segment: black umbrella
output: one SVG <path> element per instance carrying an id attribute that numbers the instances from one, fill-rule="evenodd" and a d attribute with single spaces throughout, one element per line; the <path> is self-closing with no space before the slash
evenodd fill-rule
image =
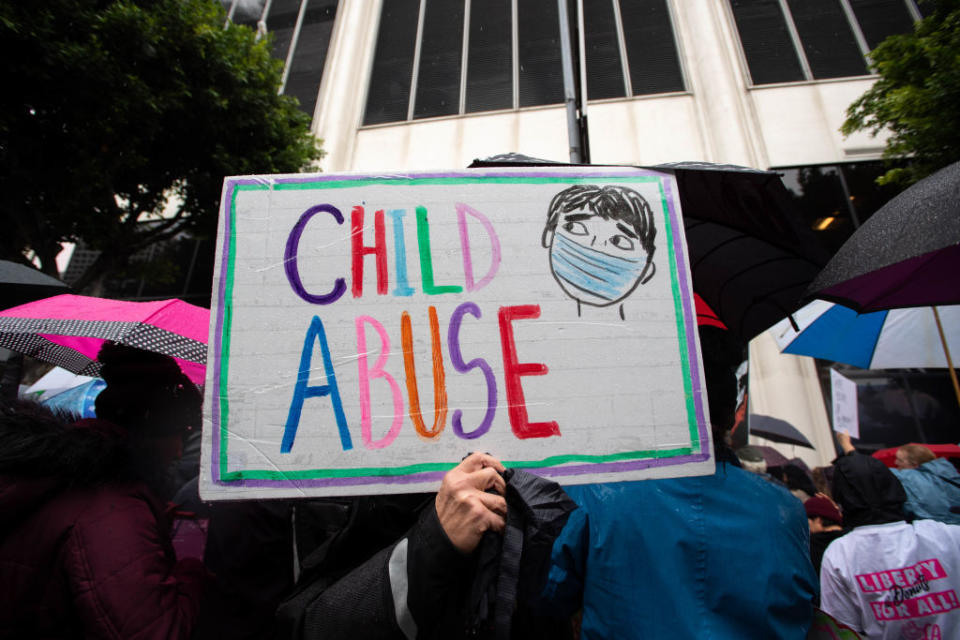
<path id="1" fill-rule="evenodd" d="M 6 260 L 0 260 L 0 309 L 6 309 L 37 300 L 69 292 L 70 288 L 63 282 L 26 265 Z M 20 379 L 23 360 L 22 355 L 17 354 L 10 357 L 3 366 L 3 372 L 0 378 L 0 396 L 7 399 L 15 399 Z"/>
<path id="2" fill-rule="evenodd" d="M 802 219 L 777 173 L 729 165 L 685 162 L 659 165 L 650 168 L 675 173 L 682 207 L 694 288 L 731 330 L 745 342 L 798 309 L 804 290 L 827 261 L 828 255 L 809 228 L 802 224 Z"/>
<path id="3" fill-rule="evenodd" d="M 69 286 L 59 280 L 43 273 L 38 270 L 22 264 L 5 260 L 0 260 L 0 309 L 5 309 L 36 300 L 70 292 Z"/>
<path id="4" fill-rule="evenodd" d="M 863 313 L 895 308 L 952 304 L 960 304 L 960 170 L 959 161 L 918 182 L 895 197 L 877 211 L 848 239 L 807 290 L 807 296 L 834 301 Z"/>
<path id="5" fill-rule="evenodd" d="M 687 162 L 658 165 L 646 168 L 675 173 L 683 214 L 694 289 L 738 339 L 746 342 L 799 308 L 803 292 L 829 258 L 811 230 L 806 228 L 778 174 L 731 165 Z M 516 154 L 506 154 L 472 162 L 471 167 L 550 165 L 560 165 Z"/>
<path id="6" fill-rule="evenodd" d="M 807 447 L 813 449 L 814 447 L 804 435 L 793 425 L 786 421 L 769 416 L 752 413 L 749 417 L 749 430 L 751 434 L 776 442 Z"/>

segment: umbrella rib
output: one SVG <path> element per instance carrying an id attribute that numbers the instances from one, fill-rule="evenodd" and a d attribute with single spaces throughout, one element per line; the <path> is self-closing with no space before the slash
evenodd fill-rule
<path id="1" fill-rule="evenodd" d="M 820 267 L 816 262 L 770 242 L 750 235 L 734 228 L 714 223 L 724 228 L 729 229 L 738 234 L 720 242 L 698 257 L 696 263 L 692 265 L 694 270 L 698 268 L 702 262 L 721 249 L 730 244 L 743 240 L 756 240 L 787 254 L 788 255 L 776 259 L 791 259 L 811 265 L 819 271 Z M 699 225 L 690 225 L 687 230 L 692 229 Z M 766 263 L 757 263 L 755 266 L 761 265 Z"/>

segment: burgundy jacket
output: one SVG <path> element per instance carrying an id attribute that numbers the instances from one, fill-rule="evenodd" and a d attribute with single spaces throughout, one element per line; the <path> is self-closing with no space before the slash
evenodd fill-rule
<path id="1" fill-rule="evenodd" d="M 8 460 L 0 462 L 0 638 L 112 638 L 162 639 L 188 638 L 196 618 L 206 573 L 200 560 L 186 559 L 177 563 L 169 537 L 169 526 L 162 508 L 146 485 L 108 468 L 118 462 L 125 432 L 109 423 L 86 421 L 82 426 L 64 427 L 61 440 L 42 442 L 42 437 L 51 435 L 41 428 L 30 464 L 37 472 L 25 473 Z M 44 446 L 52 442 L 59 444 L 65 439 L 75 439 L 74 447 Z M 83 481 L 63 476 L 72 473 L 83 475 Z M 6 444 L 0 424 L 0 446 Z"/>

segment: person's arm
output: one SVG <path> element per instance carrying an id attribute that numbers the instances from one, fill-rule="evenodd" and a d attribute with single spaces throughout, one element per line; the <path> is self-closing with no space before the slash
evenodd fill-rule
<path id="1" fill-rule="evenodd" d="M 540 602 L 536 603 L 538 611 L 550 611 L 553 615 L 570 616 L 582 607 L 583 593 L 586 576 L 586 558 L 589 541 L 588 517 L 585 509 L 579 508 L 571 513 L 562 531 L 554 543 L 551 556 L 551 564 Z"/>
<path id="2" fill-rule="evenodd" d="M 836 436 L 844 455 L 849 455 L 855 451 L 855 447 L 853 446 L 850 434 L 846 432 L 838 432 Z"/>
<path id="3" fill-rule="evenodd" d="M 74 606 L 83 623 L 83 636 L 91 638 L 122 638 L 135 637 L 139 640 L 188 638 L 197 617 L 200 599 L 206 582 L 207 573 L 200 559 L 188 558 L 177 563 L 148 497 L 144 494 L 116 492 L 105 496 L 92 512 L 76 523 L 65 542 L 64 567 L 74 598 Z"/>
<path id="4" fill-rule="evenodd" d="M 486 530 L 501 532 L 505 525 L 506 502 L 503 496 L 505 484 L 500 474 L 504 469 L 498 461 L 486 454 L 473 454 L 445 475 L 432 509 L 427 509 L 409 532 L 395 544 L 377 553 L 367 561 L 308 601 L 302 617 L 302 628 L 293 630 L 296 637 L 307 638 L 347 637 L 353 640 L 380 638 L 404 638 L 408 640 L 429 635 L 440 617 L 446 613 L 446 603 L 453 586 L 459 583 L 471 565 L 471 556 Z"/>
<path id="5" fill-rule="evenodd" d="M 841 553 L 841 548 L 834 545 L 829 547 L 824 555 L 820 573 L 821 593 L 820 608 L 838 621 L 851 627 L 859 632 L 863 632 L 862 613 L 849 581 L 854 579 L 852 575 L 845 579 L 837 565 L 837 558 Z"/>

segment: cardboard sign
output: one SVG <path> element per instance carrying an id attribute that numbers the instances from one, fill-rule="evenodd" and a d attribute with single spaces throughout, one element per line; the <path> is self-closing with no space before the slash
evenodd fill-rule
<path id="1" fill-rule="evenodd" d="M 672 175 L 615 167 L 511 169 L 387 175 L 302 175 L 229 178 L 224 186 L 212 307 L 201 490 L 204 499 L 369 494 L 436 490 L 444 473 L 471 451 L 487 451 L 505 463 L 571 484 L 711 473 L 714 468 L 690 277 L 676 186 Z"/>
<path id="2" fill-rule="evenodd" d="M 857 386 L 855 382 L 842 375 L 835 370 L 831 369 L 832 406 L 833 426 L 834 431 L 847 433 L 854 438 L 859 438 L 858 408 L 857 399 Z"/>

